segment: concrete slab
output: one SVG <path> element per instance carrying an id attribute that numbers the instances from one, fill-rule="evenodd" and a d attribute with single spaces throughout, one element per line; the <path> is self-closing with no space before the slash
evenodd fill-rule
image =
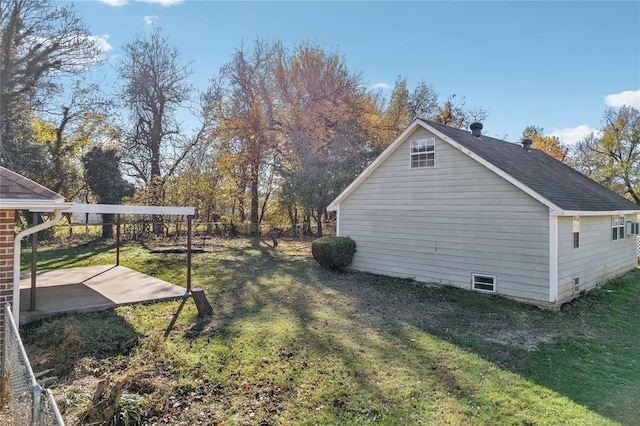
<path id="1" fill-rule="evenodd" d="M 102 265 L 97 266 L 37 271 L 36 310 L 30 310 L 30 291 L 31 281 L 30 272 L 21 276 L 20 287 L 20 323 L 23 324 L 44 318 L 67 313 L 89 312 L 107 309 L 129 304 L 144 303 L 183 298 L 187 289 L 122 266 Z"/>

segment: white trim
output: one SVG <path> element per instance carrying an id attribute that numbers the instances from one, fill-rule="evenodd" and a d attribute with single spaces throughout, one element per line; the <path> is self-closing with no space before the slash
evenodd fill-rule
<path id="1" fill-rule="evenodd" d="M 340 204 L 338 204 L 336 210 L 336 236 L 341 236 L 340 233 Z"/>
<path id="2" fill-rule="evenodd" d="M 65 202 L 64 199 L 49 200 L 41 199 L 26 199 L 4 198 L 0 198 L 0 210 L 29 210 L 33 212 L 50 212 L 59 209 L 64 210 L 71 206 L 74 203 Z"/>
<path id="3" fill-rule="evenodd" d="M 110 214 L 145 214 L 168 215 L 180 215 L 191 216 L 195 215 L 195 207 L 161 206 L 120 205 L 100 204 L 73 204 L 69 209 L 65 210 L 65 213 L 87 213 Z"/>
<path id="4" fill-rule="evenodd" d="M 409 161 L 409 165 L 411 169 L 435 168 L 436 141 L 436 137 L 423 137 L 421 138 L 414 138 L 410 139 Z M 424 143 L 425 151 L 418 151 L 414 152 L 414 145 L 415 145 L 420 143 Z M 420 156 L 425 155 L 424 165 L 420 165 Z M 414 167 L 414 157 L 418 158 L 415 160 L 416 164 Z M 433 163 L 430 166 L 429 162 Z M 432 150 L 429 150 L 430 146 Z"/>
<path id="5" fill-rule="evenodd" d="M 556 302 L 558 297 L 558 216 L 551 214 L 549 216 L 549 302 Z"/>
<path id="6" fill-rule="evenodd" d="M 625 215 L 629 215 L 640 214 L 640 210 L 624 210 L 602 211 L 586 211 L 578 210 L 580 211 L 572 210 L 561 210 L 558 214 L 558 216 L 602 216 Z"/>
<path id="7" fill-rule="evenodd" d="M 496 293 L 497 291 L 497 276 L 492 274 L 476 273 L 471 273 L 471 286 L 472 290 L 487 293 Z M 493 290 L 487 290 L 473 287 L 476 283 L 475 277 L 480 277 L 491 278 L 493 281 Z M 479 284 L 487 285 L 488 284 L 480 283 Z"/>

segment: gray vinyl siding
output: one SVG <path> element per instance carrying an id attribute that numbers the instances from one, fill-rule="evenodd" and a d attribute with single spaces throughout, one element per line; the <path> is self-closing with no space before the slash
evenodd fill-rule
<path id="1" fill-rule="evenodd" d="M 626 235 L 623 240 L 612 240 L 611 216 L 580 216 L 580 248 L 573 249 L 573 239 L 572 217 L 558 217 L 558 303 L 573 297 L 573 277 L 580 277 L 580 291 L 586 290 L 637 267 L 637 252 L 635 235 Z M 634 220 L 636 215 L 624 218 L 628 220 Z"/>
<path id="2" fill-rule="evenodd" d="M 435 168 L 410 168 L 410 140 L 430 135 L 423 129 L 419 129 L 376 169 L 339 205 L 339 234 L 353 238 L 358 246 L 352 265 L 353 269 L 391 276 L 410 278 L 423 282 L 435 282 L 470 289 L 472 273 L 497 276 L 497 293 L 545 301 L 549 301 L 549 223 L 548 208 L 444 141 L 436 139 Z"/>

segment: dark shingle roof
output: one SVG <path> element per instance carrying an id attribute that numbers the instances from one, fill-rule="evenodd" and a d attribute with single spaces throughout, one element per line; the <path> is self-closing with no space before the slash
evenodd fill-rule
<path id="1" fill-rule="evenodd" d="M 549 155 L 536 149 L 526 150 L 521 145 L 485 136 L 475 137 L 469 132 L 424 120 L 420 120 L 452 139 L 490 163 L 502 170 L 563 210 L 590 211 L 640 210 L 640 206 L 617 194 Z"/>
<path id="2" fill-rule="evenodd" d="M 64 197 L 29 179 L 4 167 L 0 166 L 0 199 L 11 199 L 34 200 L 63 201 Z"/>

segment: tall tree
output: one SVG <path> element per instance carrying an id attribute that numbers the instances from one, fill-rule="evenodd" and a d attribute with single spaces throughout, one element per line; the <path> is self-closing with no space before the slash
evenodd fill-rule
<path id="1" fill-rule="evenodd" d="M 149 205 L 162 205 L 164 196 L 164 185 L 191 149 L 199 143 L 199 134 L 193 137 L 187 137 L 183 132 L 176 117 L 178 109 L 188 107 L 192 88 L 187 81 L 192 72 L 188 65 L 182 65 L 178 50 L 170 45 L 168 39 L 161 34 L 161 28 L 156 28 L 147 36 L 138 36 L 131 42 L 124 46 L 124 54 L 118 66 L 118 73 L 123 82 L 122 99 L 130 114 L 131 130 L 125 139 L 123 148 L 127 155 L 122 162 L 131 168 L 133 176 L 141 180 L 146 187 Z M 157 234 L 161 231 L 161 218 L 156 216 L 154 230 Z"/>
<path id="2" fill-rule="evenodd" d="M 114 149 L 110 149 L 104 150 L 100 147 L 94 147 L 83 157 L 83 161 L 85 170 L 85 177 L 88 187 L 96 196 L 99 203 L 106 204 L 120 204 L 124 197 L 133 195 L 135 190 L 134 186 L 123 178 L 120 168 L 120 157 Z M 113 238 L 113 214 L 103 214 L 103 219 L 102 238 Z"/>
<path id="3" fill-rule="evenodd" d="M 246 183 L 250 192 L 250 219 L 253 236 L 258 234 L 260 218 L 260 199 L 263 198 L 263 206 L 267 201 L 265 195 L 269 193 L 264 184 L 268 179 L 262 179 L 272 173 L 272 169 L 280 163 L 281 133 L 281 122 L 274 88 L 273 67 L 282 47 L 280 43 L 271 43 L 258 39 L 249 50 L 243 46 L 237 50 L 230 62 L 222 67 L 219 74 L 213 81 L 205 96 L 206 100 L 205 114 L 215 123 L 216 133 L 213 143 L 218 147 L 218 167 L 221 172 L 234 176 L 242 192 Z"/>
<path id="4" fill-rule="evenodd" d="M 304 42 L 293 50 L 282 55 L 276 68 L 276 79 L 281 103 L 287 111 L 284 132 L 289 154 L 283 166 L 284 190 L 295 193 L 298 201 L 307 213 L 315 218 L 318 234 L 322 236 L 322 218 L 327 206 L 363 168 L 370 161 L 369 130 L 366 121 L 361 119 L 375 103 L 371 101 L 370 96 L 363 88 L 360 75 L 349 71 L 343 58 L 337 53 L 327 53 L 322 48 Z M 291 197 L 282 197 L 283 201 L 291 207 Z"/>
<path id="5" fill-rule="evenodd" d="M 97 63 L 100 57 L 100 50 L 95 38 L 90 36 L 88 29 L 76 14 L 71 4 L 60 6 L 48 0 L 0 0 L 0 164 L 11 166 L 16 171 L 29 173 L 40 162 L 30 156 L 38 154 L 29 143 L 34 132 L 31 123 L 31 111 L 41 110 L 44 104 L 60 90 L 59 77 L 82 72 L 89 66 Z"/>
<path id="6" fill-rule="evenodd" d="M 522 139 L 531 139 L 533 143 L 533 147 L 537 149 L 545 152 L 558 160 L 566 163 L 569 159 L 568 155 L 569 147 L 562 143 L 558 137 L 554 136 L 545 136 L 543 127 L 529 126 L 522 131 Z"/>
<path id="7" fill-rule="evenodd" d="M 626 196 L 640 205 L 640 114 L 638 110 L 629 106 L 624 106 L 618 109 L 610 108 L 604 112 L 602 131 L 598 134 L 593 134 L 578 143 L 574 153 L 573 161 L 578 169 L 616 192 Z"/>

